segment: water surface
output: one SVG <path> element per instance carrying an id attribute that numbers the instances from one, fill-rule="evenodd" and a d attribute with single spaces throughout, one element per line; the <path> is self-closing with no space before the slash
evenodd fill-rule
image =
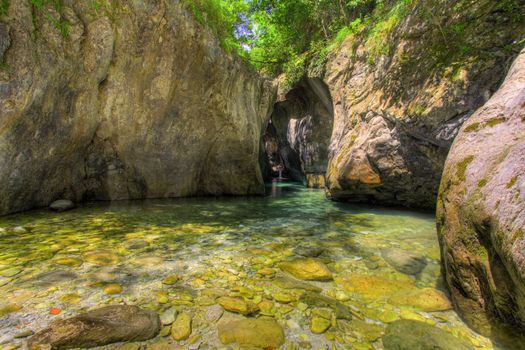
<path id="1" fill-rule="evenodd" d="M 200 198 L 87 204 L 73 211 L 59 214 L 41 210 L 0 218 L 0 343 L 22 344 L 22 339 L 12 339 L 15 335 L 28 330 L 38 331 L 53 320 L 107 304 L 134 304 L 161 312 L 173 306 L 193 316 L 193 330 L 189 340 L 178 343 L 166 338 L 179 349 L 233 349 L 232 345 L 221 345 L 217 335 L 217 324 L 207 316 L 220 296 L 237 296 L 261 305 L 261 312 L 250 317 L 273 317 L 284 329 L 286 337 L 285 349 L 383 349 L 381 338 L 387 324 L 399 319 L 416 319 L 441 328 L 478 348 L 492 349 L 492 343 L 468 329 L 452 310 L 432 311 L 411 299 L 418 298 L 414 291 L 442 290 L 434 217 L 427 214 L 372 208 L 332 202 L 326 199 L 323 191 L 307 189 L 294 184 L 272 184 L 266 197 L 242 198 Z M 326 264 L 333 274 L 334 282 L 298 282 L 280 270 L 279 263 L 310 255 Z M 387 251 L 414 253 L 423 257 L 423 267 L 415 276 L 401 272 L 384 258 Z M 311 321 L 321 308 L 334 314 L 331 327 L 322 334 L 311 333 Z M 342 319 L 334 313 L 341 306 L 352 314 L 352 318 Z M 334 304 L 320 302 L 316 295 L 327 297 Z M 149 347 L 159 341 L 159 337 L 143 344 Z M 222 317 L 240 317 L 226 312 Z"/>

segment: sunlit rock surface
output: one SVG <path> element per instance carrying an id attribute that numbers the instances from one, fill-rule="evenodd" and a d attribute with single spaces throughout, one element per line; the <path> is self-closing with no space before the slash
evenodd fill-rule
<path id="1" fill-rule="evenodd" d="M 271 87 L 222 49 L 212 34 L 197 24 L 178 2 L 139 1 L 121 2 L 107 9 L 95 10 L 87 0 L 64 3 L 61 15 L 71 24 L 66 38 L 41 13 L 33 11 L 29 0 L 11 1 L 8 14 L 0 25 L 0 187 L 0 214 L 48 205 L 56 199 L 67 198 L 77 201 L 84 199 L 115 199 L 172 197 L 203 194 L 252 194 L 264 192 L 259 165 L 259 142 L 273 97 Z"/>
<path id="2" fill-rule="evenodd" d="M 437 224 L 446 281 L 451 292 L 454 302 L 469 323 L 485 334 L 495 333 L 501 322 L 518 329 L 515 333 L 522 333 L 525 328 L 525 151 L 525 49 L 514 63 L 502 87 L 463 127 L 453 146 L 445 167 L 438 203 Z"/>
<path id="3" fill-rule="evenodd" d="M 328 57 L 325 72 L 310 71 L 310 76 L 320 76 L 329 88 L 334 107 L 334 117 L 327 176 L 327 186 L 334 199 L 425 208 L 434 208 L 445 159 L 454 138 L 462 124 L 496 91 L 503 80 L 511 62 L 521 49 L 520 41 L 525 33 L 524 21 L 525 3 L 510 8 L 506 2 L 483 0 L 470 3 L 451 0 L 439 1 L 423 0 L 408 2 L 407 13 L 389 19 L 388 25 L 394 25 L 393 29 L 380 47 L 372 40 L 355 35 L 350 36 L 336 53 Z"/>

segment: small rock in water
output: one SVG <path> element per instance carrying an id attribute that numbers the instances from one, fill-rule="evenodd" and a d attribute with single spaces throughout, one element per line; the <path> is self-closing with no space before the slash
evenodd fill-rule
<path id="1" fill-rule="evenodd" d="M 254 347 L 268 349 L 276 349 L 284 343 L 285 337 L 283 329 L 276 321 L 272 319 L 260 318 L 256 319 L 250 318 L 230 321 L 220 323 L 218 327 L 218 333 L 220 341 L 224 344 L 237 343 L 238 346 L 243 347 Z"/>
<path id="2" fill-rule="evenodd" d="M 62 212 L 70 210 L 75 208 L 75 204 L 70 200 L 65 199 L 61 199 L 55 201 L 50 204 L 49 208 L 54 211 L 58 212 Z"/>
<path id="3" fill-rule="evenodd" d="M 470 350 L 474 348 L 464 341 L 437 327 L 429 325 L 423 322 L 410 320 L 400 320 L 392 323 L 387 327 L 386 332 L 382 339 L 385 350 L 401 350 L 405 349 L 416 350 Z"/>
<path id="4" fill-rule="evenodd" d="M 280 268 L 284 271 L 289 273 L 295 277 L 302 280 L 310 280 L 327 281 L 333 279 L 332 274 L 328 268 L 324 263 L 319 260 L 311 258 L 301 258 L 281 263 Z"/>
<path id="5" fill-rule="evenodd" d="M 171 329 L 171 334 L 173 339 L 177 341 L 183 340 L 187 339 L 190 335 L 192 330 L 191 326 L 192 322 L 192 318 L 190 314 L 186 313 L 180 313 L 177 317 L 173 323 Z"/>
<path id="6" fill-rule="evenodd" d="M 33 330 L 27 329 L 25 330 L 20 332 L 14 335 L 14 338 L 25 338 L 30 336 L 34 334 Z"/>
<path id="7" fill-rule="evenodd" d="M 432 288 L 424 288 L 410 291 L 400 292 L 394 295 L 389 299 L 389 303 L 396 305 L 407 306 L 423 311 L 431 312 L 451 310 L 452 306 L 446 295 L 440 291 Z"/>
<path id="8" fill-rule="evenodd" d="M 323 253 L 324 249 L 320 247 L 311 246 L 307 245 L 308 246 L 300 246 L 296 248 L 293 250 L 295 254 L 300 255 L 306 257 L 317 257 L 321 255 Z"/>
<path id="9" fill-rule="evenodd" d="M 232 312 L 239 313 L 245 315 L 249 315 L 254 313 L 258 311 L 259 307 L 254 303 L 250 301 L 247 301 L 242 298 L 236 297 L 230 297 L 224 296 L 226 297 L 221 297 L 216 301 L 226 310 Z"/>
<path id="10" fill-rule="evenodd" d="M 118 350 L 138 350 L 140 349 L 140 345 L 136 343 L 126 343 L 119 347 Z"/>
<path id="11" fill-rule="evenodd" d="M 207 307 L 205 313 L 205 317 L 208 322 L 213 323 L 217 322 L 222 316 L 224 312 L 224 310 L 220 305 L 214 304 L 216 305 L 211 305 Z"/>
<path id="12" fill-rule="evenodd" d="M 9 304 L 0 307 L 0 317 L 22 310 L 22 305 L 16 304 Z"/>
<path id="13" fill-rule="evenodd" d="M 29 348 L 42 344 L 48 344 L 53 348 L 59 349 L 70 348 L 84 348 L 100 346 L 118 342 L 135 341 L 141 341 L 153 338 L 160 332 L 160 320 L 158 316 L 155 312 L 144 310 L 136 306 L 122 305 L 112 305 L 95 310 L 67 319 L 58 320 L 51 323 L 48 328 L 35 334 L 29 341 Z"/>
<path id="14" fill-rule="evenodd" d="M 415 275 L 422 271 L 425 267 L 427 263 L 425 257 L 421 255 L 401 249 L 395 248 L 390 248 L 382 251 L 382 256 L 393 268 L 402 273 L 410 275 Z"/>
<path id="15" fill-rule="evenodd" d="M 311 325 L 310 328 L 313 333 L 321 334 L 328 330 L 329 329 L 331 325 L 331 321 L 325 318 L 317 316 L 314 316 L 311 321 Z"/>
<path id="16" fill-rule="evenodd" d="M 119 284 L 109 284 L 103 288 L 103 292 L 106 294 L 112 295 L 114 294 L 118 294 L 122 293 L 123 289 L 122 288 Z"/>
<path id="17" fill-rule="evenodd" d="M 13 234 L 14 233 L 19 234 L 24 234 L 28 232 L 28 231 L 25 227 L 21 226 L 17 226 L 12 229 Z"/>
<path id="18" fill-rule="evenodd" d="M 177 310 L 173 307 L 172 307 L 168 309 L 161 314 L 160 319 L 163 325 L 168 325 L 172 324 L 175 320 L 176 314 L 177 314 Z"/>

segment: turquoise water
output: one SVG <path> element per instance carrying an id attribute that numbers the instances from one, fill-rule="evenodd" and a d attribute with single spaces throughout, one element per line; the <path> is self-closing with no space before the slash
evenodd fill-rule
<path id="1" fill-rule="evenodd" d="M 283 349 L 383 349 L 382 337 L 388 324 L 400 319 L 414 319 L 441 328 L 477 348 L 493 349 L 491 341 L 472 332 L 458 318 L 442 290 L 434 216 L 426 214 L 349 205 L 329 201 L 322 190 L 311 190 L 295 184 L 275 183 L 268 187 L 269 196 L 244 198 L 199 198 L 86 204 L 72 211 L 59 214 L 41 210 L 0 218 L 0 342 L 7 348 L 21 345 L 25 339 L 13 339 L 15 335 L 44 328 L 54 319 L 75 315 L 82 311 L 110 304 L 135 304 L 161 313 L 170 308 L 190 315 L 193 321 L 190 338 L 176 342 L 170 335 L 142 343 L 149 348 L 170 345 L 182 349 L 235 349 L 236 343 L 223 344 L 217 333 L 218 324 L 225 320 L 263 317 L 275 319 L 286 335 Z M 326 267 L 331 275 L 328 281 L 300 281 L 280 264 L 290 261 L 301 263 L 309 259 Z M 219 320 L 207 318 L 211 310 L 217 311 L 218 298 L 230 296 L 257 306 L 258 311 L 247 317 L 226 310 Z M 389 258 L 389 253 L 396 260 L 416 256 L 415 274 L 409 274 Z M 340 316 L 341 311 L 349 313 L 352 317 Z M 314 321 L 320 321 L 321 329 L 313 325 Z"/>

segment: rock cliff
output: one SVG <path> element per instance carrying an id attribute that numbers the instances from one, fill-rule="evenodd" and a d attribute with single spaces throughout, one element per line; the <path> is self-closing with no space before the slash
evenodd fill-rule
<path id="1" fill-rule="evenodd" d="M 103 200 L 110 199 L 173 197 L 206 194 L 251 194 L 264 192 L 259 163 L 259 141 L 272 104 L 273 92 L 270 85 L 222 50 L 214 36 L 196 23 L 177 1 L 168 2 L 149 0 L 126 2 L 116 1 L 97 8 L 87 1 L 63 1 L 61 7 L 34 8 L 28 0 L 10 1 L 9 12 L 0 22 L 0 215 L 46 205 L 58 198 Z"/>
<path id="2" fill-rule="evenodd" d="M 307 76 L 320 80 L 329 90 L 327 94 L 333 110 L 329 124 L 325 120 L 310 124 L 310 128 L 293 128 L 298 122 L 289 122 L 288 139 L 302 140 L 321 126 L 333 128 L 325 158 L 318 158 L 326 169 L 327 187 L 333 199 L 434 209 L 444 162 L 453 140 L 462 124 L 498 89 L 514 57 L 518 54 L 525 31 L 524 20 L 525 4 L 515 1 L 501 1 L 414 0 L 398 2 L 386 16 L 367 24 L 372 30 L 358 32 L 348 37 L 337 50 L 329 55 L 324 66 L 310 66 Z M 303 81 L 289 91 L 295 93 L 305 88 Z M 302 99 L 315 102 L 308 93 L 301 93 Z"/>
<path id="3" fill-rule="evenodd" d="M 523 50 L 512 67 L 505 82 L 495 95 L 465 123 L 455 141 L 447 160 L 439 194 L 437 222 L 443 268 L 445 278 L 455 305 L 471 325 L 484 334 L 498 333 L 501 323 L 521 329 L 515 334 L 522 334 L 525 327 L 525 113 L 525 50 Z M 524 348 L 522 340 L 514 344 L 512 348 Z"/>

